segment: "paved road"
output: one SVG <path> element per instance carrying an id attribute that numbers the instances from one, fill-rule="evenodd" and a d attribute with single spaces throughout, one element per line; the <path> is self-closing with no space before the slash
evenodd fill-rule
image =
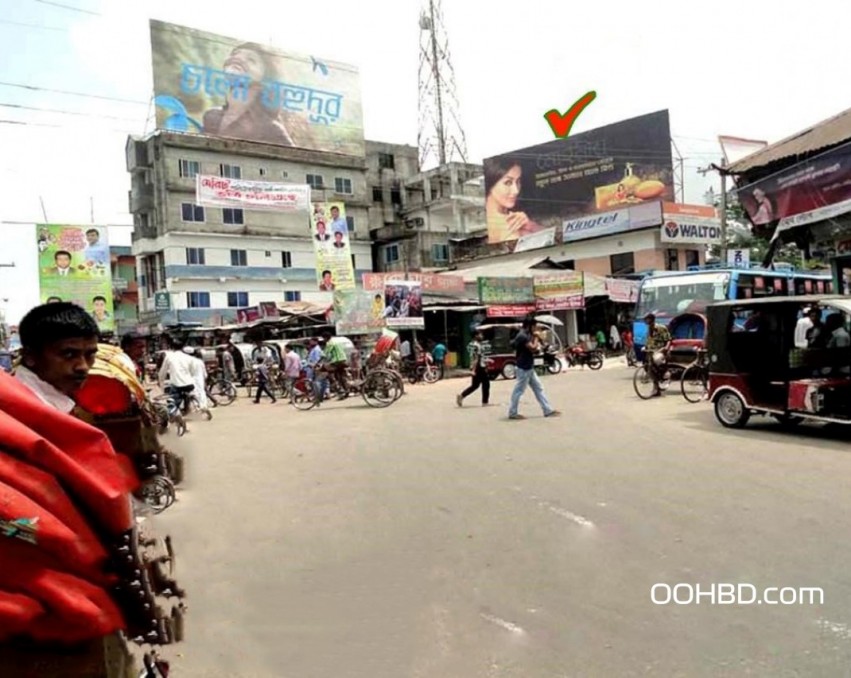
<path id="1" fill-rule="evenodd" d="M 388 410 L 371 410 L 355 399 L 303 413 L 283 404 L 252 405 L 245 400 L 215 413 L 214 421 L 193 423 L 188 437 L 174 444 L 188 455 L 190 480 L 179 502 L 156 520 L 176 537 L 181 580 L 189 591 L 188 639 L 175 659 L 177 675 L 191 677 L 357 678 L 552 678 L 588 676 L 848 676 L 851 663 L 851 546 L 847 528 L 851 509 L 849 440 L 807 426 L 790 435 L 769 422 L 751 424 L 745 432 L 730 432 L 716 424 L 709 405 L 689 405 L 677 395 L 643 403 L 633 396 L 628 369 L 616 366 L 596 373 L 575 371 L 545 379 L 546 388 L 566 417 L 546 420 L 527 394 L 522 410 L 531 418 L 515 422 L 504 419 L 510 382 L 495 381 L 492 394 L 499 407 L 481 408 L 473 396 L 461 410 L 453 403 L 459 380 L 417 387 Z M 656 584 L 745 583 L 758 587 L 823 587 L 822 605 L 710 605 L 654 605 L 650 588 Z"/>

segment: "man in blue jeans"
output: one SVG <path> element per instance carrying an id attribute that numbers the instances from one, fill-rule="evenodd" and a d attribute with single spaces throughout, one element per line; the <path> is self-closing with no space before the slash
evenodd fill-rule
<path id="1" fill-rule="evenodd" d="M 508 418 L 512 420 L 526 419 L 518 411 L 520 399 L 528 386 L 531 388 L 546 417 L 560 416 L 561 412 L 553 409 L 549 403 L 544 392 L 543 387 L 534 369 L 534 353 L 540 349 L 540 341 L 535 332 L 536 322 L 534 317 L 528 316 L 523 322 L 523 328 L 511 342 L 516 354 L 516 383 L 511 396 Z"/>

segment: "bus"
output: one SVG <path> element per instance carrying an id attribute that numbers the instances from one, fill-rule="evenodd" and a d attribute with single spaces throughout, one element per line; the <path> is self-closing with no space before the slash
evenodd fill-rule
<path id="1" fill-rule="evenodd" d="M 833 294 L 833 277 L 828 273 L 802 272 L 789 267 L 772 270 L 761 268 L 738 269 L 709 267 L 694 267 L 682 272 L 658 272 L 645 277 L 640 285 L 633 324 L 633 332 L 636 356 L 643 360 L 643 350 L 647 335 L 647 328 L 643 318 L 649 313 L 654 313 L 659 324 L 667 325 L 671 318 L 682 313 L 704 313 L 707 305 L 724 300 L 755 299 L 773 296 L 795 296 L 807 294 Z"/>

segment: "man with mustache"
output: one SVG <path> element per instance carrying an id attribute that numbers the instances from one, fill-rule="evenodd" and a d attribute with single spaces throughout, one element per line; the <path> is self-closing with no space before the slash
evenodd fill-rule
<path id="1" fill-rule="evenodd" d="M 74 394 L 82 385 L 94 363 L 98 348 L 99 331 L 94 319 L 83 308 L 68 302 L 55 302 L 35 307 L 24 317 L 19 326 L 19 333 L 22 346 L 22 360 L 14 375 L 41 400 L 65 413 L 70 413 L 75 407 Z"/>

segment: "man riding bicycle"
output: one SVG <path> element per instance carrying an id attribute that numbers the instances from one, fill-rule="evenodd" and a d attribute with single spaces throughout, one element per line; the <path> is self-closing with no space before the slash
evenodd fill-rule
<path id="1" fill-rule="evenodd" d="M 654 386 L 654 396 L 661 396 L 662 394 L 659 385 L 662 365 L 658 365 L 654 359 L 654 355 L 661 351 L 664 355 L 667 351 L 672 338 L 666 326 L 658 325 L 654 314 L 648 313 L 644 319 L 647 325 L 647 338 L 645 346 L 644 360 L 647 373 L 651 376 Z"/>
<path id="2" fill-rule="evenodd" d="M 329 331 L 323 334 L 325 349 L 323 353 L 322 360 L 329 374 L 336 382 L 340 401 L 348 396 L 349 387 L 347 377 L 347 368 L 348 370 L 347 357 L 345 351 L 340 343 L 331 341 L 332 337 Z"/>

